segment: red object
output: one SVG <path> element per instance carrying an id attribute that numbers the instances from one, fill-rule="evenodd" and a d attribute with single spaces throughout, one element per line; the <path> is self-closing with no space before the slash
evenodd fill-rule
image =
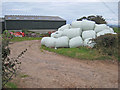
<path id="1" fill-rule="evenodd" d="M 13 32 L 10 32 L 11 35 L 13 35 Z"/>
<path id="2" fill-rule="evenodd" d="M 48 34 L 51 34 L 51 32 L 48 32 Z"/>
<path id="3" fill-rule="evenodd" d="M 24 31 L 22 34 L 23 38 L 25 35 Z"/>
<path id="4" fill-rule="evenodd" d="M 51 35 L 51 32 L 48 32 L 49 36 Z"/>
<path id="5" fill-rule="evenodd" d="M 14 32 L 16 33 L 10 32 L 11 35 L 13 35 L 17 36 L 22 35 L 24 38 L 25 34 L 24 32 Z"/>

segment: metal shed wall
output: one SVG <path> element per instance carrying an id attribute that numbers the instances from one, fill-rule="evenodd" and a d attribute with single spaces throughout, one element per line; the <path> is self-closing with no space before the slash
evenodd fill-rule
<path id="1" fill-rule="evenodd" d="M 0 32 L 3 32 L 5 30 L 4 25 L 4 18 L 0 18 Z"/>
<path id="2" fill-rule="evenodd" d="M 0 22 L 0 32 L 1 34 L 3 30 L 2 27 L 2 22 Z"/>
<path id="3" fill-rule="evenodd" d="M 4 31 L 5 29 L 4 22 L 0 22 L 0 33 Z"/>
<path id="4" fill-rule="evenodd" d="M 40 20 L 5 20 L 5 26 L 7 30 L 14 30 L 29 29 L 29 30 L 36 29 L 57 29 L 61 26 L 66 24 L 66 21 L 54 21 Z"/>
<path id="5" fill-rule="evenodd" d="M 5 29 L 5 24 L 6 23 L 2 22 L 2 33 Z"/>

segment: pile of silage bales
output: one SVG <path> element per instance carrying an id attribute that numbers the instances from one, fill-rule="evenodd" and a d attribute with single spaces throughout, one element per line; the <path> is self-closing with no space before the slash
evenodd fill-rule
<path id="1" fill-rule="evenodd" d="M 73 21 L 72 24 L 67 24 L 62 26 L 58 29 L 59 30 L 51 34 L 51 37 L 43 37 L 41 41 L 41 44 L 46 46 L 47 47 L 53 48 L 56 47 L 54 48 L 64 47 L 68 47 L 73 48 L 77 47 L 84 46 L 94 47 L 95 43 L 90 39 L 93 39 L 102 35 L 109 34 L 117 34 L 113 31 L 114 30 L 105 24 L 97 24 L 93 21 L 84 20 L 80 21 Z"/>

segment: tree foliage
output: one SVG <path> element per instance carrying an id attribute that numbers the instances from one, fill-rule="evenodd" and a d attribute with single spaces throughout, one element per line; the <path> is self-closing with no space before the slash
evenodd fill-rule
<path id="1" fill-rule="evenodd" d="M 114 55 L 114 53 L 116 57 L 118 54 L 118 36 L 117 35 L 109 34 L 105 34 L 107 35 L 102 35 L 92 40 L 96 43 L 95 47 L 96 49 L 109 55 Z"/>

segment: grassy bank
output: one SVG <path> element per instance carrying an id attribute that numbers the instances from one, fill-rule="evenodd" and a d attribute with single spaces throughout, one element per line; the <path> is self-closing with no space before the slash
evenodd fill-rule
<path id="1" fill-rule="evenodd" d="M 9 41 L 13 42 L 17 42 L 21 41 L 34 40 L 41 40 L 41 37 L 15 37 Z"/>
<path id="2" fill-rule="evenodd" d="M 17 73 L 17 74 L 16 78 L 12 78 L 14 79 L 12 80 L 7 83 L 6 82 L 5 88 L 11 88 L 11 90 L 15 90 L 13 89 L 18 90 L 15 88 L 19 88 L 19 83 L 21 82 L 18 82 L 22 79 L 29 77 L 29 75 L 21 73 Z"/>
<path id="3" fill-rule="evenodd" d="M 70 57 L 75 58 L 77 58 L 83 60 L 113 60 L 114 58 L 114 57 L 106 55 L 104 55 L 98 52 L 98 50 L 85 47 L 75 48 L 62 48 L 56 49 L 52 48 L 48 48 L 44 46 L 40 46 L 42 47 L 40 48 L 51 52 L 55 52 L 55 53 Z"/>
<path id="4" fill-rule="evenodd" d="M 5 86 L 5 88 L 17 88 L 17 85 L 16 84 L 12 82 L 8 82 Z"/>
<path id="5" fill-rule="evenodd" d="M 119 33 L 120 31 L 119 30 L 120 28 L 116 27 L 113 27 L 114 32 Z"/>

